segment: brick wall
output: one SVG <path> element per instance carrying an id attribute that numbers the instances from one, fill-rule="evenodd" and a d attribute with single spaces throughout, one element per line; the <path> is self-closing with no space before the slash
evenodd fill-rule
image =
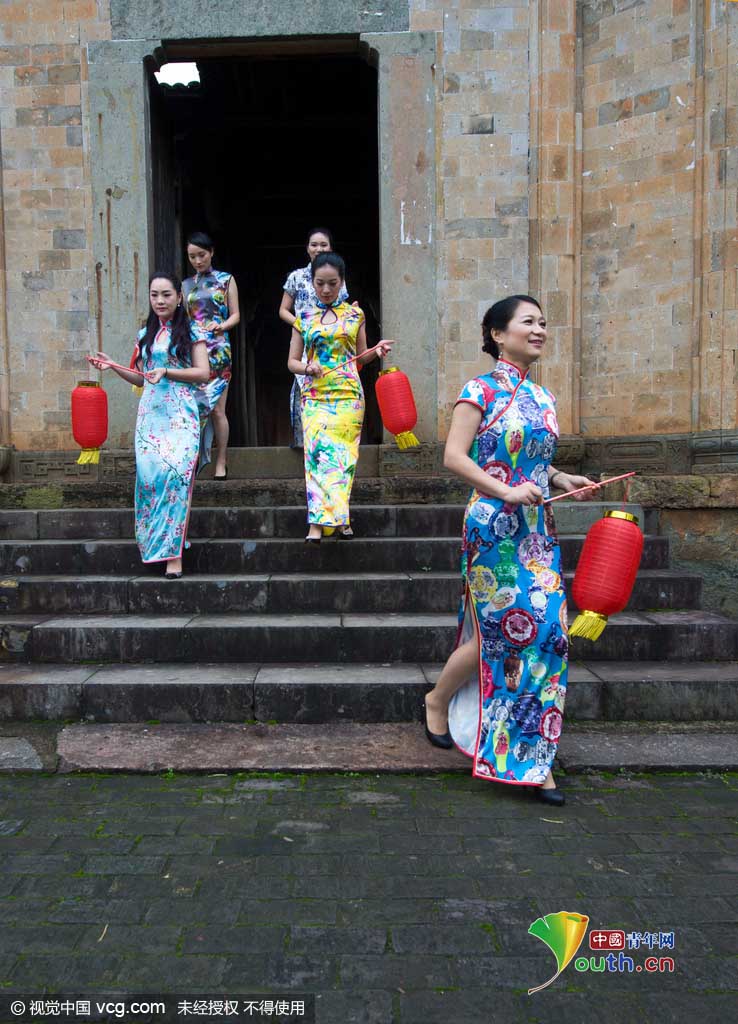
<path id="1" fill-rule="evenodd" d="M 562 428 L 595 436 L 735 429 L 738 345 L 736 196 L 738 189 L 738 2 L 708 0 L 411 0 L 411 30 L 437 33 L 436 104 L 437 256 L 437 318 L 440 436 L 444 437 L 455 397 L 463 381 L 491 365 L 481 353 L 479 321 L 490 302 L 508 292 L 531 289 L 542 299 L 550 323 L 550 346 L 538 377 L 559 396 Z M 0 269 L 0 441 L 11 439 L 21 450 L 70 448 L 69 396 L 95 338 L 86 44 L 111 35 L 107 0 L 3 2 L 0 29 L 0 147 L 4 269 Z"/>
<path id="2" fill-rule="evenodd" d="M 528 49 L 530 11 L 527 3 L 493 0 L 454 4 L 441 0 L 412 0 L 410 29 L 438 32 L 437 198 L 439 431 L 445 436 L 453 404 L 464 381 L 491 368 L 490 358 L 481 352 L 481 318 L 493 299 L 527 286 L 529 268 L 528 249 L 528 193 L 529 99 L 530 81 Z"/>
<path id="3" fill-rule="evenodd" d="M 0 143 L 2 147 L 2 188 L 5 264 L 4 282 L 7 337 L 2 338 L 9 372 L 8 397 L 12 439 L 17 447 L 32 449 L 70 448 L 69 394 L 79 376 L 86 376 L 84 354 L 90 351 L 91 201 L 85 139 L 86 41 L 109 36 L 108 0 L 36 0 L 3 4 L 0 20 Z"/>

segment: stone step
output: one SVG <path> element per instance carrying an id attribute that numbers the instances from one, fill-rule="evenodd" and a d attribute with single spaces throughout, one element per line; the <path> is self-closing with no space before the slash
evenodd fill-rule
<path id="1" fill-rule="evenodd" d="M 173 582 L 158 576 L 53 576 L 19 575 L 0 579 L 0 613 L 63 614 L 199 614 L 301 611 L 306 612 L 452 612 L 458 608 L 462 581 L 458 572 L 389 572 L 346 575 L 328 573 L 229 575 L 220 576 L 190 575 Z M 703 579 L 678 570 L 640 570 L 628 607 L 632 610 L 700 608 Z M 565 577 L 569 588 L 574 574 L 568 572 Z"/>
<path id="2" fill-rule="evenodd" d="M 95 662 L 300 662 L 336 662 L 341 663 L 442 661 L 448 656 L 456 637 L 456 616 L 449 614 L 345 614 L 315 613 L 298 615 L 145 615 L 44 617 L 40 616 L 4 616 L 0 621 L 0 640 L 5 660 L 74 663 Z M 572 646 L 572 660 L 591 658 L 594 652 L 600 661 L 680 660 L 684 659 L 728 661 L 738 658 L 738 622 L 710 612 L 693 610 L 622 613 L 613 617 L 595 647 L 587 640 L 575 639 Z"/>
<path id="3" fill-rule="evenodd" d="M 50 510 L 0 510 L 0 540 L 70 540 L 131 539 L 134 534 L 134 514 L 131 508 L 67 508 Z M 306 530 L 306 509 L 303 503 L 297 506 L 231 507 L 193 507 L 188 534 L 193 539 L 267 537 L 301 538 Z M 401 536 L 460 536 L 465 505 L 365 505 L 355 507 L 351 518 L 358 537 Z M 561 501 L 555 507 L 557 529 L 560 535 L 585 533 L 613 505 L 599 502 L 576 503 Z M 641 505 L 629 504 L 624 509 L 639 517 L 639 523 L 644 524 L 644 513 Z"/>
<path id="4" fill-rule="evenodd" d="M 133 497 L 133 479 L 124 480 L 91 473 L 83 479 L 34 481 L 29 483 L 4 484 L 0 491 L 0 507 L 7 509 L 130 508 Z M 364 504 L 406 504 L 411 503 L 452 504 L 465 503 L 469 493 L 469 486 L 450 476 L 396 474 L 386 477 L 357 477 L 352 492 L 352 506 Z M 230 479 L 218 482 L 197 477 L 193 493 L 193 506 L 221 507 L 305 505 L 305 479 Z M 617 500 L 618 495 L 614 492 L 612 499 Z"/>
<path id="5" fill-rule="evenodd" d="M 398 723 L 379 724 L 344 723 L 317 725 L 164 724 L 156 727 L 137 724 L 73 725 L 61 730 L 56 743 L 59 772 L 108 771 L 151 773 L 171 769 L 177 772 L 283 771 L 421 772 L 470 773 L 470 760 L 457 750 L 443 751 L 428 744 L 419 725 Z M 717 723 L 696 726 L 660 724 L 645 731 L 635 723 L 609 723 L 605 726 L 582 726 L 563 729 L 555 769 L 563 768 L 567 774 L 594 770 L 643 772 L 658 771 L 735 771 L 738 767 L 738 728 Z M 576 810 L 576 794 L 564 813 Z M 36 771 L 43 768 L 42 758 L 35 754 Z M 276 783 L 260 779 L 265 788 Z M 32 756 L 34 752 L 28 741 L 24 741 Z M 627 785 L 627 779 L 614 784 Z"/>
<path id="6" fill-rule="evenodd" d="M 133 477 L 121 479 L 85 467 L 87 471 L 82 479 L 47 479 L 42 477 L 28 482 L 4 484 L 0 491 L 0 509 L 130 508 L 133 495 Z M 371 504 L 465 504 L 469 495 L 469 486 L 451 475 L 441 475 L 431 470 L 417 470 L 415 462 L 409 461 L 393 468 L 389 475 L 369 476 L 358 475 L 352 491 L 352 506 Z M 215 481 L 198 477 L 193 492 L 193 505 L 206 507 L 279 506 L 305 506 L 305 479 L 253 478 Z M 623 491 L 623 485 L 619 483 L 608 486 L 607 497 L 614 507 L 618 507 Z"/>
<path id="7" fill-rule="evenodd" d="M 460 555 L 460 537 L 455 535 L 446 537 L 403 537 L 357 538 L 349 542 L 326 538 L 321 545 L 306 545 L 303 538 L 266 538 L 194 540 L 185 555 L 185 572 L 210 574 L 324 572 L 343 573 L 390 572 L 402 568 L 413 572 L 430 571 L 458 571 Z M 141 573 L 163 575 L 162 564 L 143 566 L 134 540 L 112 540 L 68 540 L 0 541 L 0 575 L 30 574 L 37 575 L 136 575 Z M 668 539 L 649 535 L 645 541 L 641 569 L 659 569 L 668 568 Z M 572 535 L 561 538 L 562 557 L 565 568 L 573 571 L 581 550 L 584 535 Z"/>
<path id="8" fill-rule="evenodd" d="M 442 666 L 423 664 L 337 664 L 277 665 L 245 663 L 148 665 L 121 664 L 74 666 L 62 664 L 34 665 L 0 665 L 0 721 L 181 722 L 269 722 L 314 724 L 337 722 L 421 722 L 423 694 L 434 684 Z M 738 662 L 612 662 L 590 661 L 571 664 L 566 704 L 566 721 L 661 722 L 738 721 Z"/>

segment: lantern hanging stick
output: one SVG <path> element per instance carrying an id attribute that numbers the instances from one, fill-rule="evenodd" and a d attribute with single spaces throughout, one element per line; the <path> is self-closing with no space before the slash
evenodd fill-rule
<path id="1" fill-rule="evenodd" d="M 93 364 L 97 364 L 114 369 L 130 372 L 140 373 L 146 380 L 150 379 L 150 375 L 153 371 L 142 372 L 132 368 L 131 366 L 127 367 L 109 360 L 103 360 L 88 355 L 86 357 L 88 361 Z"/>
<path id="2" fill-rule="evenodd" d="M 366 355 L 376 351 L 382 343 L 382 341 L 375 346 L 366 350 L 362 353 L 348 359 L 342 362 L 336 366 L 324 371 L 321 375 L 323 377 L 327 376 L 334 372 L 347 366 Z"/>
<path id="3" fill-rule="evenodd" d="M 555 497 L 544 500 L 543 504 L 545 505 L 591 489 L 595 487 L 600 487 L 610 483 L 629 478 L 637 474 L 635 470 L 621 475 L 603 480 L 569 492 L 565 492 Z"/>

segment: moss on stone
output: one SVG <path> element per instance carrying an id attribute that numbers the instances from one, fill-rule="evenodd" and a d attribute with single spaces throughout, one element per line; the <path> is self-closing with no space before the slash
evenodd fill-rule
<path id="1" fill-rule="evenodd" d="M 23 507 L 30 509 L 44 508 L 45 509 L 55 509 L 62 508 L 64 503 L 63 491 L 61 487 L 50 484 L 38 487 L 29 487 L 25 492 L 22 499 Z"/>

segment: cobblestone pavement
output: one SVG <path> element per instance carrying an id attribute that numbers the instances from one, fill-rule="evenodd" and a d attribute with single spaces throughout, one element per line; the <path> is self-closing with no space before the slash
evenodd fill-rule
<path id="1" fill-rule="evenodd" d="M 565 780 L 569 803 L 561 810 L 540 806 L 528 793 L 453 775 L 35 776 L 0 778 L 0 992 L 77 993 L 99 990 L 137 993 L 317 993 L 317 1021 L 339 1024 L 407 1024 L 517 1022 L 721 1022 L 734 1019 L 738 989 L 738 777 L 730 775 L 571 776 Z M 573 961 L 553 984 L 533 997 L 526 992 L 555 974 L 554 954 L 527 930 L 536 917 L 560 911 L 588 914 L 591 927 L 620 928 L 629 933 L 675 932 L 675 948 L 650 951 L 674 958 L 675 973 L 577 971 Z M 650 952 L 644 946 L 627 954 L 640 966 Z M 578 954 L 591 956 L 586 937 Z"/>

